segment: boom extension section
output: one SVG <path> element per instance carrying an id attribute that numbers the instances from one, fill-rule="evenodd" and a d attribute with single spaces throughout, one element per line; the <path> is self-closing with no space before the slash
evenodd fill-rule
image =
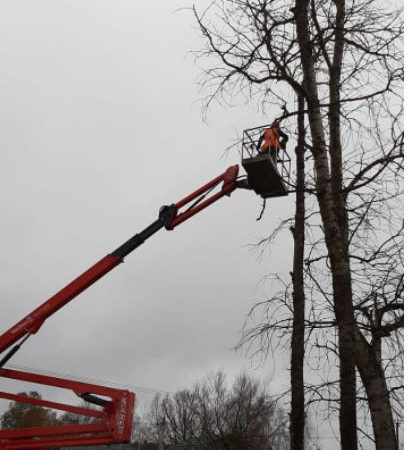
<path id="1" fill-rule="evenodd" d="M 103 411 L 97 411 L 1 392 L 0 398 L 26 402 L 96 417 L 100 422 L 82 425 L 44 427 L 21 430 L 0 430 L 0 448 L 13 449 L 41 449 L 73 445 L 91 445 L 129 442 L 133 415 L 134 394 L 125 391 L 82 383 L 72 380 L 49 377 L 31 373 L 1 369 L 11 358 L 31 335 L 36 333 L 48 318 L 122 262 L 124 258 L 162 228 L 172 230 L 183 222 L 226 195 L 230 195 L 240 184 L 237 180 L 239 166 L 235 165 L 230 167 L 222 174 L 178 202 L 161 208 L 157 220 L 99 261 L 0 336 L 0 354 L 7 352 L 0 361 L 0 377 L 4 377 L 70 389 L 85 400 L 103 407 Z M 108 402 L 96 395 L 111 397 Z M 209 195 L 220 184 L 220 189 L 215 194 Z"/>

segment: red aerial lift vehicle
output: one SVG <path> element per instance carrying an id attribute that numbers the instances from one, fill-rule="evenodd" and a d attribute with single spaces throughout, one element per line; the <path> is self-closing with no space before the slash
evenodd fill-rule
<path id="1" fill-rule="evenodd" d="M 221 198 L 230 195 L 237 187 L 251 189 L 264 198 L 287 195 L 290 181 L 290 159 L 284 149 L 275 163 L 268 154 L 256 154 L 256 141 L 264 127 L 257 127 L 244 132 L 242 151 L 242 163 L 247 172 L 247 177 L 238 177 L 239 165 L 231 166 L 223 173 L 175 204 L 164 206 L 160 209 L 158 219 L 103 258 L 21 320 L 0 336 L 0 355 L 5 354 L 0 361 L 0 377 L 70 390 L 85 401 L 98 406 L 96 409 L 83 406 L 74 406 L 0 391 L 0 399 L 26 403 L 78 414 L 94 418 L 88 423 L 80 424 L 0 430 L 0 449 L 42 450 L 76 446 L 105 445 L 116 443 L 129 443 L 131 438 L 135 394 L 129 391 L 17 370 L 6 369 L 4 366 L 28 339 L 32 335 L 36 333 L 48 318 L 122 262 L 124 258 L 162 228 L 172 230 L 183 222 Z M 211 193 L 216 187 L 220 188 L 217 192 Z"/>

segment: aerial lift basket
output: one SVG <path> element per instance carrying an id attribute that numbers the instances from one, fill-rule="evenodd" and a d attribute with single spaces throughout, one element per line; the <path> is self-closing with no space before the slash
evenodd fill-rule
<path id="1" fill-rule="evenodd" d="M 262 126 L 245 130 L 243 134 L 242 149 L 242 164 L 248 175 L 248 182 L 250 186 L 256 193 L 264 198 L 278 197 L 288 195 L 291 182 L 290 178 L 291 168 L 291 161 L 285 149 L 280 149 L 275 161 L 269 152 L 263 154 L 258 152 L 258 142 L 263 132 L 269 126 Z"/>

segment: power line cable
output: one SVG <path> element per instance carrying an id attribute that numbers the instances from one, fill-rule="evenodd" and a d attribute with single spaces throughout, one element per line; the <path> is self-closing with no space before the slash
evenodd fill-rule
<path id="1" fill-rule="evenodd" d="M 15 365 L 8 364 L 5 368 L 17 370 L 28 371 L 38 374 L 71 379 L 72 380 L 85 382 L 93 384 L 101 384 L 114 387 L 121 388 L 152 395 L 159 394 L 172 394 L 171 392 L 163 390 L 139 386 L 138 385 L 126 384 L 95 378 L 87 377 L 82 375 L 62 373 L 48 370 L 44 370 L 25 366 Z"/>

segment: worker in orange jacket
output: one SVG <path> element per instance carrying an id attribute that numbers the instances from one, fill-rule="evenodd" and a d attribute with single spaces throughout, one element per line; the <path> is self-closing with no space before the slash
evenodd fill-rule
<path id="1" fill-rule="evenodd" d="M 257 145 L 258 151 L 262 154 L 269 153 L 275 163 L 277 160 L 277 153 L 281 148 L 285 149 L 288 139 L 288 135 L 281 130 L 277 121 L 274 121 L 269 128 L 266 129 L 262 134 L 259 140 Z"/>

